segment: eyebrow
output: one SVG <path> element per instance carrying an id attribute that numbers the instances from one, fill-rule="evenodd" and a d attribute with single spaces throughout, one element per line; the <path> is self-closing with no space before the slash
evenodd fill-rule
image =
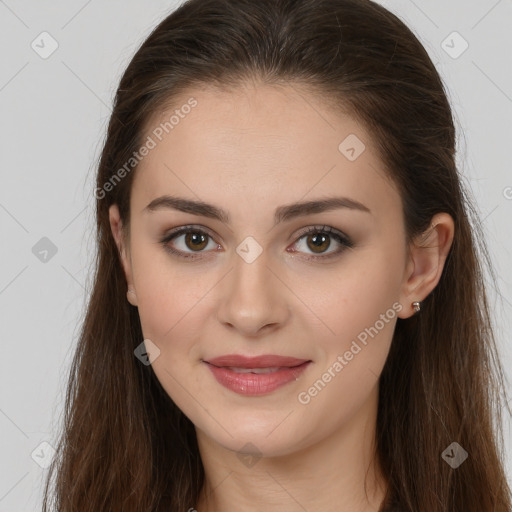
<path id="1" fill-rule="evenodd" d="M 332 197 L 328 198 L 294 203 L 276 208 L 274 215 L 274 225 L 299 217 L 344 208 L 369 213 L 371 214 L 371 210 L 358 201 L 344 197 Z M 154 199 L 143 209 L 143 212 L 152 212 L 164 209 L 170 209 L 218 220 L 226 224 L 230 224 L 230 216 L 228 212 L 216 206 L 201 201 L 197 201 L 189 199 L 165 195 Z"/>

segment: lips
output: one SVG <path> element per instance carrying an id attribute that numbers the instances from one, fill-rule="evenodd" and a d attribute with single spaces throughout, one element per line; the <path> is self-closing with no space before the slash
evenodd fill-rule
<path id="1" fill-rule="evenodd" d="M 308 361 L 309 360 L 275 355 L 265 355 L 253 357 L 249 357 L 240 355 L 225 355 L 219 357 L 213 358 L 205 361 L 208 363 L 218 367 L 228 367 L 244 369 L 271 368 L 288 368 L 298 366 Z"/>
<path id="2" fill-rule="evenodd" d="M 300 375 L 310 364 L 310 360 L 274 355 L 264 355 L 256 357 L 251 357 L 236 355 L 226 355 L 204 361 L 217 381 L 228 389 L 242 395 L 260 395 L 269 393 L 290 382 L 298 379 Z"/>

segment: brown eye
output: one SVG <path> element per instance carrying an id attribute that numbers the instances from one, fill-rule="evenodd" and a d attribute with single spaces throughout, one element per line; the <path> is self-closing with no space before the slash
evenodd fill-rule
<path id="1" fill-rule="evenodd" d="M 207 232 L 192 226 L 186 226 L 175 230 L 163 238 L 161 242 L 165 250 L 171 254 L 185 258 L 197 258 L 201 257 L 203 252 L 207 252 L 208 244 L 211 243 L 211 248 L 219 247 L 215 243 L 212 236 Z"/>
<path id="2" fill-rule="evenodd" d="M 322 233 L 311 235 L 307 235 L 307 242 L 308 248 L 310 248 L 313 252 L 317 253 L 321 253 L 329 248 L 330 244 L 330 240 L 329 237 Z"/>
<path id="3" fill-rule="evenodd" d="M 186 246 L 192 250 L 196 251 L 200 251 L 206 247 L 208 243 L 209 236 L 203 233 L 197 232 L 188 232 L 185 237 L 185 242 Z"/>
<path id="4" fill-rule="evenodd" d="M 355 246 L 350 239 L 337 230 L 328 226 L 313 226 L 304 231 L 294 244 L 295 249 L 291 252 L 306 252 L 306 258 L 320 260 L 334 257 L 339 255 L 348 248 L 352 248 Z M 328 251 L 331 247 L 334 238 L 334 250 Z"/>

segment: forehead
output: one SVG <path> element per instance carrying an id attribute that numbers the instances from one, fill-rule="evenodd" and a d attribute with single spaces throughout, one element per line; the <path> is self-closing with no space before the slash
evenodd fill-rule
<path id="1" fill-rule="evenodd" d="M 326 195 L 335 190 L 360 201 L 381 202 L 384 188 L 391 203 L 399 198 L 374 150 L 374 143 L 365 129 L 357 120 L 339 110 L 334 111 L 327 101 L 297 85 L 279 85 L 249 84 L 229 90 L 210 87 L 192 88 L 172 100 L 172 106 L 156 113 L 147 123 L 143 140 L 152 139 L 154 146 L 138 165 L 134 185 L 134 195 L 141 196 L 146 203 L 156 196 L 178 190 L 192 197 L 214 197 L 225 205 L 234 204 L 250 197 L 257 200 L 251 206 L 256 207 L 279 196 L 278 203 L 297 201 L 307 195 Z"/>
<path id="2" fill-rule="evenodd" d="M 338 112 L 333 112 L 333 102 L 296 84 L 276 85 L 245 83 L 236 88 L 226 89 L 205 86 L 190 90 L 173 99 L 171 107 L 156 113 L 146 125 L 146 132 L 160 134 L 164 138 L 173 139 L 176 145 L 180 142 L 187 142 L 187 147 L 199 146 L 218 155 L 229 155 L 232 159 L 237 153 L 246 159 L 248 151 L 254 150 L 254 157 L 269 157 L 275 162 L 287 160 L 302 160 L 305 154 L 318 162 L 322 155 L 330 159 L 339 157 L 339 143 L 350 134 L 357 137 L 369 149 L 373 142 L 363 126 L 339 107 Z M 193 102 L 195 107 L 188 107 Z"/>

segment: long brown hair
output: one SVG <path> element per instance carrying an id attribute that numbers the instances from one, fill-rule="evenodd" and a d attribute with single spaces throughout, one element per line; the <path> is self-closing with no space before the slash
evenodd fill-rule
<path id="1" fill-rule="evenodd" d="M 501 407 L 505 390 L 485 288 L 487 268 L 490 279 L 495 279 L 477 215 L 455 165 L 455 127 L 443 83 L 423 46 L 399 18 L 371 0 L 189 0 L 162 21 L 137 51 L 120 81 L 98 168 L 96 187 L 97 249 L 92 290 L 69 378 L 63 429 L 45 487 L 44 512 L 53 504 L 59 512 L 142 511 L 185 511 L 195 506 L 205 478 L 193 426 L 168 396 L 156 378 L 151 366 L 142 365 L 133 352 L 143 339 L 138 313 L 126 300 L 126 281 L 110 227 L 108 208 L 117 203 L 124 227 L 128 230 L 130 189 L 136 166 L 127 170 L 126 165 L 144 142 L 146 122 L 191 86 L 205 84 L 229 87 L 256 78 L 270 84 L 298 84 L 354 115 L 369 131 L 390 177 L 400 188 L 408 242 L 427 229 L 434 213 L 447 212 L 455 219 L 455 237 L 439 283 L 423 303 L 421 315 L 398 320 L 388 359 L 381 375 L 377 430 L 377 454 L 390 484 L 386 503 L 396 503 L 405 510 L 427 512 L 510 512 L 512 495 L 504 473 Z M 441 455 L 455 441 L 468 452 L 468 459 L 454 470 Z M 54 494 L 48 493 L 54 476 Z"/>

